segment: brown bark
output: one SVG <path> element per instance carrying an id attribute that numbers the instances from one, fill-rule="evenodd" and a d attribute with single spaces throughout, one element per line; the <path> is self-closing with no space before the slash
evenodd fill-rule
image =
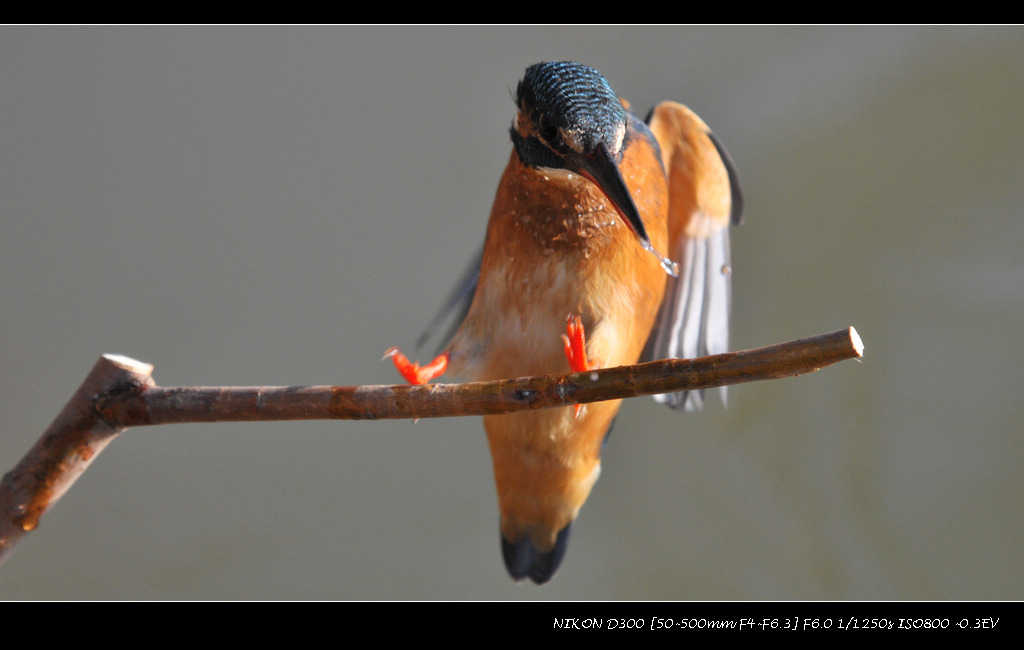
<path id="1" fill-rule="evenodd" d="M 0 484 L 0 562 L 6 559 L 22 536 L 36 528 L 40 519 L 115 436 L 128 427 L 191 422 L 299 420 L 324 419 L 390 419 L 463 416 L 504 413 L 687 390 L 695 390 L 809 373 L 842 360 L 861 357 L 864 349 L 855 330 L 851 328 L 767 347 L 694 359 L 673 359 L 579 373 L 461 384 L 431 384 L 419 386 L 159 387 L 152 381 L 152 365 L 117 355 L 103 355 L 42 437 Z"/>

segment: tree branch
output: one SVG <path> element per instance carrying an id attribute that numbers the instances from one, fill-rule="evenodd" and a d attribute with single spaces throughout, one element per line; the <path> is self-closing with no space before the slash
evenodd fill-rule
<path id="1" fill-rule="evenodd" d="M 578 373 L 459 384 L 432 384 L 420 386 L 202 387 L 161 388 L 153 382 L 151 365 L 118 355 L 103 355 L 42 437 L 0 484 L 0 564 L 23 536 L 37 527 L 39 521 L 114 437 L 128 427 L 191 422 L 426 418 L 494 414 L 688 390 L 694 390 L 805 374 L 843 360 L 862 357 L 863 345 L 853 327 L 767 347 L 694 359 L 673 359 Z"/>

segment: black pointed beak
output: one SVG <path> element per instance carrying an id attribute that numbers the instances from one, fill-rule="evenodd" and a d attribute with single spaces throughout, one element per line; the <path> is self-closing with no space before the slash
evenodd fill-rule
<path id="1" fill-rule="evenodd" d="M 597 147 L 592 155 L 588 156 L 572 153 L 565 156 L 571 170 L 580 174 L 596 184 L 599 188 L 612 203 L 639 240 L 642 248 L 654 255 L 668 274 L 674 277 L 678 277 L 678 265 L 656 251 L 651 243 L 642 219 L 618 167 L 618 163 L 602 141 Z"/>
<path id="2" fill-rule="evenodd" d="M 571 153 L 567 158 L 574 168 L 573 170 L 594 182 L 612 203 L 634 233 L 647 249 L 651 244 L 643 222 L 619 169 L 618 164 L 603 141 L 597 147 L 592 156 L 585 156 Z"/>

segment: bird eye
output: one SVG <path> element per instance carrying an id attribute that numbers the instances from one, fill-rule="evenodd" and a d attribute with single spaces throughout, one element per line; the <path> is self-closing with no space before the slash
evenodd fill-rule
<path id="1" fill-rule="evenodd" d="M 560 144 L 557 127 L 547 118 L 546 114 L 542 113 L 538 115 L 537 123 L 538 131 L 541 136 L 548 145 L 555 147 Z"/>

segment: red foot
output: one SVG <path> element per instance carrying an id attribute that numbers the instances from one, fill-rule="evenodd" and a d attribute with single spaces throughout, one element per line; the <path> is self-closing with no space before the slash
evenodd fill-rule
<path id="1" fill-rule="evenodd" d="M 581 372 L 591 369 L 591 365 L 586 358 L 585 345 L 585 332 L 579 316 L 574 314 L 567 315 L 567 326 L 566 330 L 567 334 L 562 336 L 564 343 L 566 357 L 573 372 Z"/>
<path id="2" fill-rule="evenodd" d="M 586 359 L 585 343 L 585 332 L 579 315 L 569 314 L 567 318 L 566 334 L 561 336 L 564 342 L 565 355 L 573 372 L 580 372 L 590 370 L 593 365 Z M 575 408 L 574 417 L 578 418 L 583 405 L 577 404 Z"/>
<path id="3" fill-rule="evenodd" d="M 444 353 L 435 358 L 431 363 L 421 368 L 419 364 L 411 362 L 397 347 L 392 347 L 385 352 L 384 358 L 391 358 L 396 368 L 409 383 L 415 385 L 424 384 L 441 375 L 446 371 L 449 359 L 448 353 Z"/>

